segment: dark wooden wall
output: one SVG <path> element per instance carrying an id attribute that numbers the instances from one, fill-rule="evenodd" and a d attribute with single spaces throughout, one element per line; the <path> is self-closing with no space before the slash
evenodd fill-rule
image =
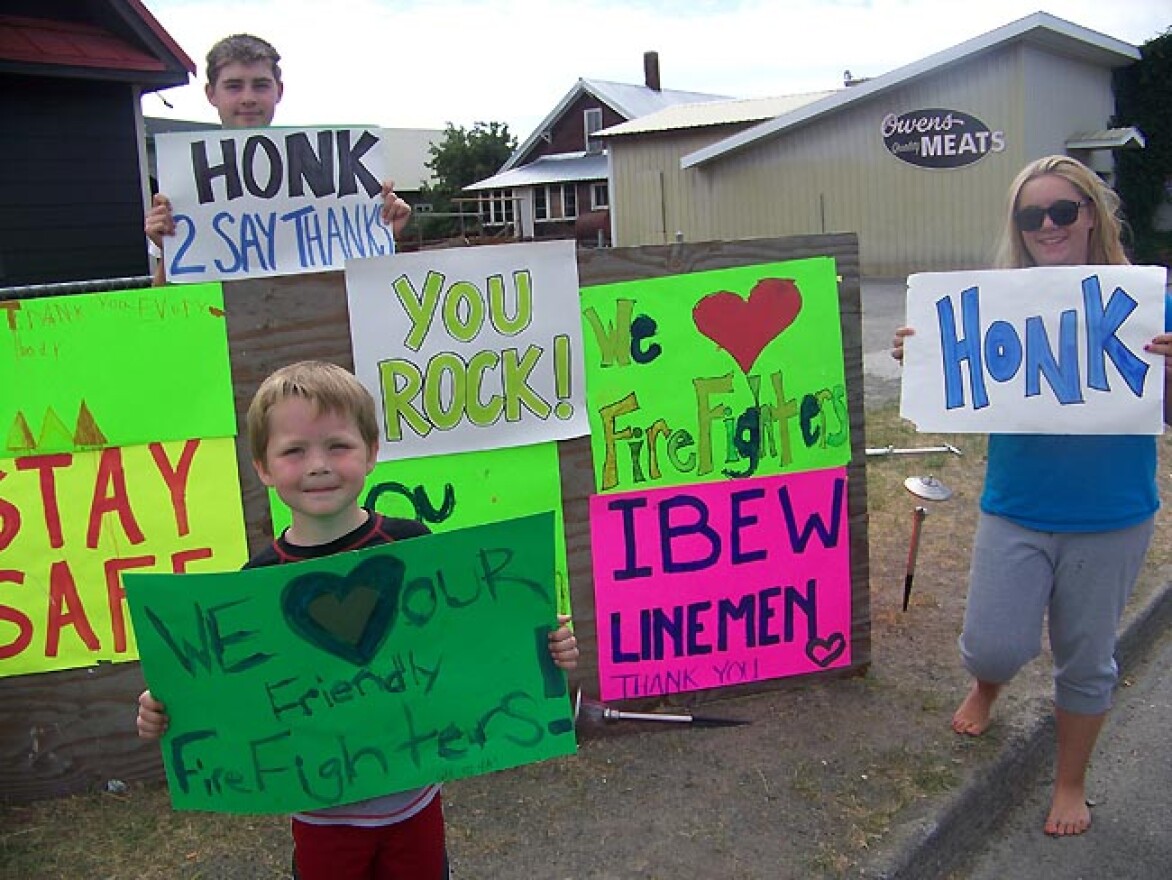
<path id="1" fill-rule="evenodd" d="M 106 278 L 123 278 L 148 274 L 147 244 L 143 230 L 143 206 L 135 119 L 137 96 L 131 84 L 0 74 L 0 114 L 4 135 L 0 140 L 0 288 Z"/>
<path id="2" fill-rule="evenodd" d="M 602 129 L 627 121 L 626 117 L 622 116 L 609 106 L 592 95 L 583 93 L 554 121 L 548 140 L 540 137 L 527 154 L 520 159 L 520 165 L 529 164 L 541 156 L 565 153 L 585 151 L 585 127 L 584 112 L 588 109 L 602 109 Z"/>
<path id="3" fill-rule="evenodd" d="M 138 742 L 133 726 L 137 695 L 144 686 L 138 663 L 134 662 L 0 679 L 0 800 L 17 802 L 101 788 L 109 779 L 133 781 L 162 778 L 158 745 Z M 865 672 L 871 661 L 867 511 L 863 407 L 861 310 L 857 238 L 852 234 L 579 251 L 579 273 L 582 286 L 817 256 L 834 256 L 841 278 L 839 294 L 851 430 L 852 459 L 848 469 L 852 596 L 852 668 L 794 679 L 769 681 L 714 691 L 677 695 L 662 702 L 674 705 L 698 705 L 732 695 L 782 689 L 817 678 L 833 678 Z M 308 358 L 325 359 L 353 369 L 343 274 L 331 273 L 233 282 L 224 286 L 236 406 L 242 431 L 248 402 L 263 378 L 280 365 Z M 594 482 L 588 437 L 559 443 L 568 564 L 576 629 L 583 654 L 570 683 L 590 695 L 597 695 L 597 660 L 588 505 Z M 239 434 L 237 450 L 249 545 L 255 551 L 272 537 L 266 496 L 250 465 L 246 436 Z M 653 703 L 644 699 L 626 705 L 639 709 Z"/>

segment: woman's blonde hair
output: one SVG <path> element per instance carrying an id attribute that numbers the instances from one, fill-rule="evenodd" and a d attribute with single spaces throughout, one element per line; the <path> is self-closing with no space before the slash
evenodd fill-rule
<path id="1" fill-rule="evenodd" d="M 270 413 L 277 404 L 289 398 L 300 397 L 310 402 L 321 413 L 335 413 L 353 419 L 361 437 L 369 449 L 378 445 L 379 433 L 375 404 L 371 395 L 352 373 L 334 364 L 320 361 L 301 361 L 278 369 L 264 380 L 254 397 L 247 412 L 247 425 L 252 460 L 264 463 L 270 436 Z"/>
<path id="2" fill-rule="evenodd" d="M 1031 180 L 1048 175 L 1060 177 L 1068 181 L 1090 203 L 1086 209 L 1092 211 L 1095 222 L 1090 234 L 1088 253 L 1088 263 L 1098 265 L 1129 265 L 1121 240 L 1122 221 L 1119 215 L 1121 206 L 1120 198 L 1092 171 L 1076 159 L 1062 155 L 1051 155 L 1036 160 L 1025 166 L 1012 183 L 1009 190 L 1005 222 L 999 241 L 995 260 L 996 268 L 1023 268 L 1035 265 L 1015 224 L 1014 216 L 1022 188 Z"/>

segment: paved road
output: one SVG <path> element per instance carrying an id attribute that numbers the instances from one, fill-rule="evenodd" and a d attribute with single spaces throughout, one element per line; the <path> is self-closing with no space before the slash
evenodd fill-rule
<path id="1" fill-rule="evenodd" d="M 906 281 L 863 280 L 861 284 L 863 341 L 864 394 L 866 407 L 876 406 L 899 399 L 900 366 L 889 356 L 893 331 L 904 323 L 906 296 Z"/>
<path id="2" fill-rule="evenodd" d="M 1049 803 L 1052 772 L 1046 771 L 1025 793 L 1025 800 L 1011 811 L 1000 832 L 959 877 L 975 880 L 1167 880 L 1172 876 L 1172 652 L 1172 632 L 1165 632 L 1148 652 L 1146 661 L 1129 675 L 1133 686 L 1121 688 L 1096 752 L 1089 778 L 1089 795 L 1094 802 L 1092 830 L 1079 838 L 1053 839 L 1040 832 Z"/>

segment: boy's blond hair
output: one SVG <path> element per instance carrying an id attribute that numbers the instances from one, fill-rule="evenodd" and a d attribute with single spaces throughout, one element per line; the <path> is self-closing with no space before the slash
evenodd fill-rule
<path id="1" fill-rule="evenodd" d="M 280 55 L 270 43 L 258 37 L 247 34 L 236 34 L 221 39 L 209 50 L 206 60 L 206 69 L 208 84 L 214 88 L 221 70 L 229 64 L 238 63 L 249 65 L 265 62 L 271 66 L 273 76 L 276 82 L 281 83 Z"/>
<path id="2" fill-rule="evenodd" d="M 364 442 L 369 447 L 378 447 L 379 432 L 374 399 L 351 372 L 334 364 L 321 361 L 302 361 L 280 368 L 266 378 L 257 391 L 247 411 L 247 425 L 251 454 L 254 461 L 264 463 L 270 436 L 269 415 L 274 406 L 284 400 L 295 397 L 303 398 L 311 403 L 319 413 L 336 413 L 353 419 Z"/>

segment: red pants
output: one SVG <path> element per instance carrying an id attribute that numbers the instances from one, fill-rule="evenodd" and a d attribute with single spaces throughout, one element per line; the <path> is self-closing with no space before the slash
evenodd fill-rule
<path id="1" fill-rule="evenodd" d="M 388 826 L 370 827 L 346 825 L 314 825 L 293 819 L 294 862 L 299 880 L 442 880 L 447 876 L 444 825 L 441 797 L 438 793 L 425 809 L 403 822 Z"/>

